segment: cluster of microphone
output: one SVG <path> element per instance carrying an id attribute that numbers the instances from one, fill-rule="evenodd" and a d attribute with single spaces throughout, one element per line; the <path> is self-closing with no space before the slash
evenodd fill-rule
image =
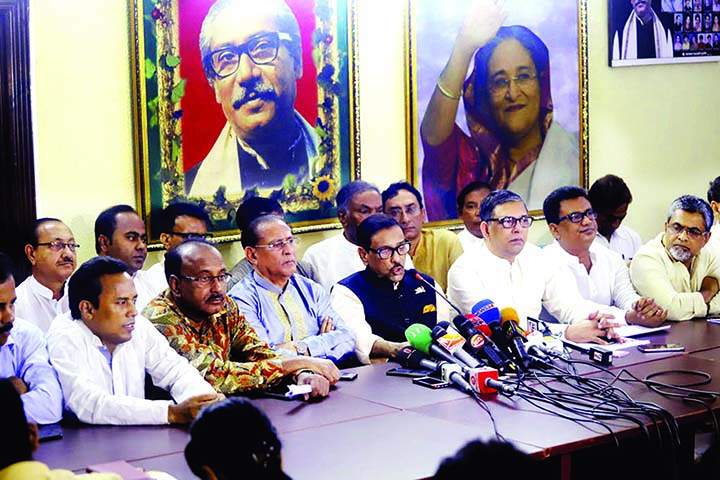
<path id="1" fill-rule="evenodd" d="M 515 386 L 498 380 L 500 375 L 514 374 L 519 375 L 533 368 L 546 366 L 550 360 L 541 343 L 529 342 L 525 332 L 520 326 L 517 312 L 511 307 L 498 309 L 490 299 L 481 300 L 473 306 L 472 313 L 464 314 L 430 283 L 425 282 L 459 313 L 454 317 L 452 327 L 449 322 L 440 322 L 432 329 L 422 324 L 414 324 L 407 328 L 405 335 L 411 346 L 401 350 L 396 359 L 407 368 L 431 370 L 440 374 L 444 380 L 467 392 L 484 393 L 502 392 L 509 395 L 515 393 Z"/>

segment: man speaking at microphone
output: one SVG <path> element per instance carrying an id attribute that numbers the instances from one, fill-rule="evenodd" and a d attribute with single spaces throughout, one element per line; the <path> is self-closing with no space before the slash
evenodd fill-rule
<path id="1" fill-rule="evenodd" d="M 381 358 L 394 357 L 402 347 L 408 345 L 405 341 L 405 329 L 412 324 L 420 323 L 432 328 L 437 322 L 448 320 L 449 310 L 446 302 L 438 298 L 438 294 L 426 283 L 416 278 L 416 271 L 403 268 L 410 248 L 410 242 L 406 239 L 401 226 L 392 216 L 382 214 L 368 216 L 357 228 L 356 237 L 360 259 L 366 266 L 365 270 L 350 275 L 333 286 L 331 293 L 332 308 L 341 316 L 356 335 L 356 355 L 361 362 L 368 364 L 371 358 Z M 431 277 L 421 274 L 429 284 L 439 287 Z"/>
<path id="2" fill-rule="evenodd" d="M 556 268 L 545 260 L 537 246 L 526 243 L 528 230 L 533 221 L 522 198 L 515 193 L 507 190 L 497 190 L 489 194 L 480 205 L 481 229 L 486 243 L 479 249 L 465 253 L 454 263 L 449 272 L 448 291 L 450 298 L 464 310 L 469 311 L 478 299 L 491 297 L 497 305 L 516 307 L 522 327 L 526 328 L 526 317 L 538 317 L 543 306 L 557 319 L 569 325 L 565 333 L 566 338 L 572 341 L 606 343 L 605 338 L 617 337 L 613 328 L 619 325 L 609 314 L 600 313 L 603 306 L 582 298 L 570 277 L 563 269 Z"/>

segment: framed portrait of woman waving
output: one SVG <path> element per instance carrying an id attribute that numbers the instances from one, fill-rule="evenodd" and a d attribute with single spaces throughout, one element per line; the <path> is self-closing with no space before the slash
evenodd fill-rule
<path id="1" fill-rule="evenodd" d="M 414 183 L 423 194 L 429 222 L 441 222 L 458 218 L 456 200 L 459 190 L 472 181 L 484 181 L 492 189 L 509 189 L 521 195 L 531 212 L 541 210 L 544 198 L 555 188 L 565 185 L 587 185 L 587 33 L 585 0 L 504 0 L 460 0 L 444 3 L 442 10 L 431 0 L 409 1 L 408 58 L 408 114 L 407 123 L 409 150 L 408 169 Z"/>

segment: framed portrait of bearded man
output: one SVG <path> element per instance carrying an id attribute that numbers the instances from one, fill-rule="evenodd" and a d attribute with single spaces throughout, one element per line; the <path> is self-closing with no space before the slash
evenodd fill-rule
<path id="1" fill-rule="evenodd" d="M 469 183 L 475 181 L 487 182 L 491 190 L 505 188 L 520 194 L 531 212 L 540 212 L 545 197 L 555 188 L 566 185 L 587 186 L 588 158 L 587 66 L 587 6 L 585 0 L 506 0 L 501 8 L 499 0 L 456 0 L 444 2 L 441 9 L 433 0 L 409 0 L 408 7 L 407 65 L 408 101 L 407 127 L 409 148 L 408 170 L 414 184 L 423 194 L 428 220 L 432 222 L 452 221 L 458 217 L 456 195 Z"/>
<path id="2" fill-rule="evenodd" d="M 138 0 L 131 3 L 134 69 L 134 125 L 138 210 L 146 217 L 151 240 L 159 238 L 156 212 L 178 201 L 200 204 L 210 215 L 213 233 L 222 240 L 236 240 L 235 211 L 241 202 L 255 196 L 277 199 L 296 232 L 327 228 L 336 221 L 334 201 L 338 188 L 357 177 L 360 142 L 356 119 L 355 24 L 353 0 Z"/>

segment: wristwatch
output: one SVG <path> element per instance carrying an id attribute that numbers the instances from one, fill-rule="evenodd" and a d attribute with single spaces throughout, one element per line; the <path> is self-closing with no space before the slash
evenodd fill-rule
<path id="1" fill-rule="evenodd" d="M 310 354 L 308 347 L 304 342 L 300 341 L 296 341 L 295 344 L 296 349 L 299 356 L 309 356 Z"/>

